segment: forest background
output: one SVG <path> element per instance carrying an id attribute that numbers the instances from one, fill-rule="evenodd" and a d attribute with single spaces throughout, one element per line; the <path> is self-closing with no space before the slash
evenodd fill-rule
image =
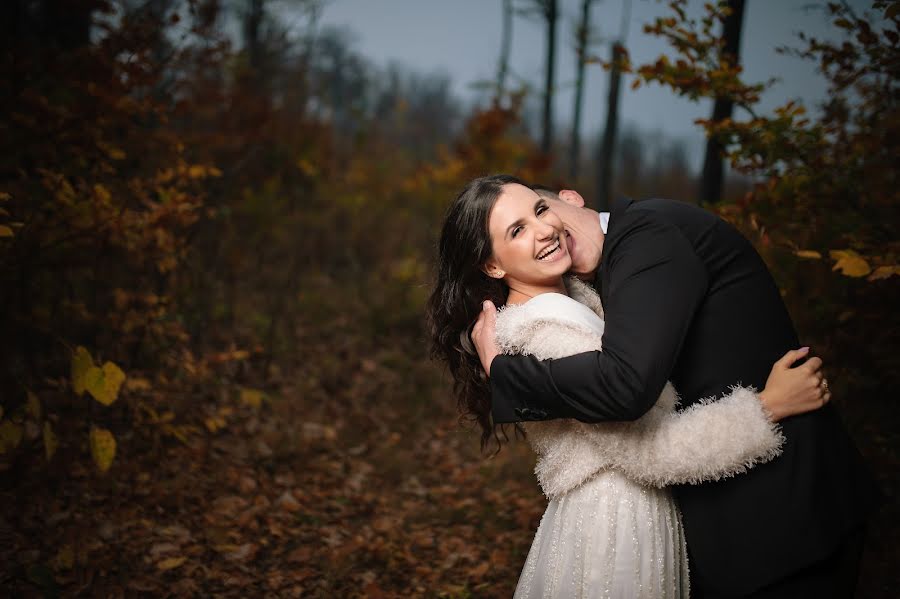
<path id="1" fill-rule="evenodd" d="M 648 64 L 632 64 L 626 44 L 615 45 L 606 64 L 590 51 L 592 2 L 585 0 L 574 33 L 563 27 L 555 0 L 503 0 L 490 8 L 504 11 L 504 41 L 517 19 L 538 19 L 549 38 L 570 36 L 570 45 L 548 44 L 545 80 L 524 85 L 508 77 L 508 42 L 503 42 L 495 80 L 483 82 L 484 100 L 472 107 L 459 101 L 447 77 L 372 64 L 341 32 L 316 27 L 323 3 L 313 0 L 12 0 L 2 5 L 0 186 L 0 586 L 9 596 L 362 596 L 509 597 L 545 503 L 531 475 L 533 458 L 526 444 L 516 440 L 492 458 L 479 454 L 476 431 L 457 420 L 446 374 L 427 358 L 422 308 L 431 280 L 437 230 L 448 203 L 469 178 L 496 171 L 581 190 L 602 208 L 613 193 L 697 202 L 734 223 L 753 241 L 773 271 L 803 340 L 826 360 L 834 401 L 886 494 L 864 557 L 860 597 L 887 597 L 897 585 L 898 378 L 898 189 L 900 2 L 874 1 L 862 10 L 841 2 L 820 4 L 841 39 L 831 42 L 801 37 L 791 50 L 828 79 L 828 98 L 816 111 L 792 101 L 768 114 L 757 109 L 767 84 L 743 81 L 738 50 L 743 1 L 708 6 L 693 20 L 677 0 L 645 31 L 669 43 L 669 52 Z M 627 84 L 663 86 L 680 97 L 714 100 L 714 114 L 696 124 L 710 136 L 702 170 L 694 173 L 678 144 L 661 147 L 617 124 L 617 104 Z M 563 130 L 552 114 L 554 48 L 572 45 L 585 69 L 604 69 L 610 79 L 606 127 L 595 145 L 581 140 L 576 104 L 571 130 Z"/>

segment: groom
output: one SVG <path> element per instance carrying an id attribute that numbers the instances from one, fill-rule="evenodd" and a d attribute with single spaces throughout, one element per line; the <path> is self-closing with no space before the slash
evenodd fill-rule
<path id="1" fill-rule="evenodd" d="M 565 224 L 573 273 L 595 284 L 603 300 L 606 322 L 602 351 L 542 362 L 532 357 L 500 355 L 494 342 L 495 308 L 488 302 L 471 335 L 491 379 L 494 423 L 572 418 L 587 422 L 635 420 L 653 405 L 668 379 L 681 393 L 683 408 L 703 398 L 721 396 L 737 383 L 763 388 L 772 363 L 800 342 L 772 277 L 752 245 L 725 221 L 695 206 L 670 200 L 615 201 L 608 216 L 589 209 L 577 191 L 537 189 Z M 873 485 L 832 405 L 781 422 L 786 440 L 783 456 L 737 477 L 713 483 L 675 488 L 688 541 L 693 597 L 852 597 L 856 583 L 865 519 L 876 497 Z"/>

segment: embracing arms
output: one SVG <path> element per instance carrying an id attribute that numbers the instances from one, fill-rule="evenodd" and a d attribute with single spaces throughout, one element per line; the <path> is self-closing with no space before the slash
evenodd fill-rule
<path id="1" fill-rule="evenodd" d="M 701 401 L 680 412 L 673 411 L 677 401 L 673 387 L 667 384 L 653 407 L 636 421 L 588 424 L 566 420 L 530 423 L 527 427 L 529 438 L 539 456 L 535 472 L 547 497 L 558 496 L 580 484 L 602 469 L 615 469 L 643 485 L 661 487 L 676 484 L 694 484 L 736 475 L 779 455 L 784 441 L 776 421 L 781 418 L 819 408 L 829 395 L 819 386 L 821 360 L 815 357 L 799 368 L 791 368 L 793 363 L 807 355 L 807 348 L 789 352 L 773 366 L 764 390 L 758 394 L 753 388 L 733 387 L 730 393 L 716 401 Z M 498 338 L 505 351 L 532 355 L 538 358 L 562 358 L 570 353 L 599 348 L 600 338 L 548 317 L 544 322 L 531 322 L 526 326 L 515 326 L 515 321 L 504 315 L 502 326 L 498 326 Z"/>
<path id="2" fill-rule="evenodd" d="M 565 417 L 591 422 L 636 420 L 653 406 L 669 377 L 693 316 L 707 290 L 707 276 L 703 265 L 677 227 L 650 219 L 643 213 L 623 212 L 617 246 L 603 249 L 611 253 L 607 266 L 609 274 L 604 307 L 608 323 L 603 338 L 603 352 L 589 352 L 549 361 L 520 356 L 498 356 L 488 365 L 492 388 L 493 414 L 495 423 Z"/>

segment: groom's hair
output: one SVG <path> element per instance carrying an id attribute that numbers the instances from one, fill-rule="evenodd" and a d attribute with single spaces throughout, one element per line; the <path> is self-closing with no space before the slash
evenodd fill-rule
<path id="1" fill-rule="evenodd" d="M 540 196 L 545 198 L 556 199 L 560 199 L 557 191 L 549 187 L 542 184 L 533 184 L 530 188 L 534 191 Z"/>

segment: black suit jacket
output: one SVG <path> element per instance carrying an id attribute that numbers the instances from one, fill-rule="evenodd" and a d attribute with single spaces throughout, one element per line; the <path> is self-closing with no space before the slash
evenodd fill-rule
<path id="1" fill-rule="evenodd" d="M 798 338 L 775 283 L 758 253 L 735 229 L 711 213 L 685 203 L 656 199 L 637 202 L 621 199 L 614 202 L 598 278 L 606 319 L 602 351 L 542 362 L 526 356 L 498 356 L 490 368 L 495 423 L 571 417 L 586 422 L 634 420 L 654 405 L 667 379 L 672 381 L 686 406 L 706 397 L 722 396 L 735 383 L 763 388 L 773 363 L 788 350 L 799 347 Z M 787 440 L 782 457 L 726 481 L 674 488 L 682 512 L 695 584 L 725 593 L 748 593 L 826 556 L 864 519 L 875 496 L 873 484 L 832 405 L 815 412 L 787 419 L 781 424 Z"/>

